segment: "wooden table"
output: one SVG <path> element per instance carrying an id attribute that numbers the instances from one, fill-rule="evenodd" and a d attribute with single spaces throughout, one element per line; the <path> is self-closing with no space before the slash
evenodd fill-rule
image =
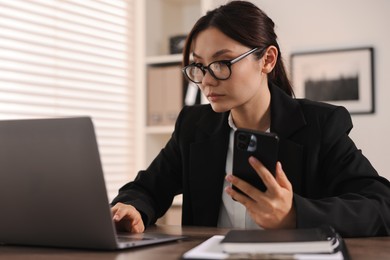
<path id="1" fill-rule="evenodd" d="M 213 235 L 221 234 L 225 235 L 228 229 L 190 227 L 170 226 L 162 226 L 160 225 L 148 228 L 147 232 L 158 232 L 177 235 L 184 235 L 188 237 L 181 241 L 157 245 L 149 246 L 141 248 L 113 252 L 70 249 L 47 248 L 35 247 L 5 246 L 0 246 L 0 259 L 36 260 L 64 260 L 87 259 L 93 259 L 98 260 L 102 259 L 121 260 L 127 259 L 156 260 L 180 259 L 183 253 L 194 247 Z M 361 238 L 345 239 L 350 255 L 352 260 L 390 260 L 390 237 L 375 237 L 373 238 Z"/>

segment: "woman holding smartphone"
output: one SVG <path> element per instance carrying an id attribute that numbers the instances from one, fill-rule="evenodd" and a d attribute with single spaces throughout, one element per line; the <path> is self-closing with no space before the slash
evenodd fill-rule
<path id="1" fill-rule="evenodd" d="M 379 176 L 368 160 L 362 155 L 348 135 L 352 127 L 350 115 L 345 108 L 293 97 L 293 91 L 286 74 L 272 20 L 261 10 L 253 4 L 243 1 L 233 1 L 209 12 L 199 19 L 188 36 L 184 51 L 184 73 L 188 80 L 196 83 L 211 104 L 184 107 L 178 117 L 172 137 L 147 169 L 139 172 L 135 180 L 122 187 L 113 202 L 112 210 L 117 227 L 133 232 L 143 232 L 146 226 L 153 224 L 168 210 L 175 195 L 183 193 L 182 225 L 275 229 L 280 228 L 304 228 L 330 224 L 344 237 L 390 235 L 390 183 L 384 178 Z M 274 177 L 259 160 L 250 157 L 249 162 L 267 188 L 264 192 L 232 174 L 233 142 L 234 130 L 241 128 L 278 134 L 279 140 L 278 160 Z M 232 184 L 244 193 L 231 189 Z"/>

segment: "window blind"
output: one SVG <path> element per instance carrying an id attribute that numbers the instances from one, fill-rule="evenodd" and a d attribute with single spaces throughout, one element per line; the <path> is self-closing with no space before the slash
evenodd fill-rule
<path id="1" fill-rule="evenodd" d="M 109 198 L 112 199 L 117 193 L 118 188 L 128 181 L 134 171 L 134 124 L 132 115 L 135 108 L 134 102 L 134 70 L 132 64 L 134 57 L 134 3 L 130 0 L 0 0 L 0 119 L 42 118 L 68 116 L 91 116 L 95 126 Z"/>

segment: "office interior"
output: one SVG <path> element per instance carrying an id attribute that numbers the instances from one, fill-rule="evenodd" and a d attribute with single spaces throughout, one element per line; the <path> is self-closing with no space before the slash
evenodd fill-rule
<path id="1" fill-rule="evenodd" d="M 387 86 L 390 79 L 390 74 L 386 71 L 390 64 L 390 52 L 387 47 L 390 42 L 390 37 L 387 32 L 387 14 L 390 9 L 390 2 L 383 0 L 374 1 L 364 0 L 357 1 L 351 0 L 336 1 L 304 0 L 287 1 L 283 0 L 251 0 L 266 12 L 274 21 L 276 25 L 276 32 L 279 38 L 279 42 L 286 67 L 290 71 L 290 55 L 294 53 L 332 50 L 349 49 L 364 47 L 373 47 L 374 51 L 373 63 L 374 67 L 374 112 L 365 114 L 353 114 L 352 118 L 354 126 L 350 134 L 356 144 L 369 159 L 379 173 L 389 179 L 390 175 L 386 162 L 387 154 L 386 150 L 390 147 L 390 139 L 386 137 L 390 130 L 389 103 L 386 98 L 390 96 L 390 90 Z M 201 1 L 206 9 L 215 7 L 227 2 L 223 0 L 216 0 L 212 1 Z"/>
<path id="2" fill-rule="evenodd" d="M 357 145 L 381 175 L 390 179 L 387 162 L 387 151 L 390 146 L 390 118 L 388 114 L 390 107 L 388 100 L 390 96 L 390 74 L 387 70 L 390 66 L 390 36 L 388 32 L 388 13 L 390 13 L 390 2 L 386 0 L 330 0 L 326 1 L 318 0 L 252 0 L 274 20 L 283 57 L 288 70 L 290 69 L 290 57 L 294 53 L 373 47 L 373 74 L 374 84 L 373 101 L 374 112 L 352 115 L 354 126 L 350 135 Z M 177 35 L 185 35 L 199 16 L 208 10 L 227 2 L 223 0 L 127 0 L 123 6 L 119 5 L 115 8 L 123 8 L 124 13 L 129 12 L 125 30 L 129 31 L 132 36 L 129 48 L 123 55 L 131 55 L 131 61 L 128 65 L 131 72 L 127 87 L 130 93 L 127 106 L 131 108 L 126 116 L 131 134 L 125 147 L 120 144 L 130 158 L 122 174 L 117 178 L 110 178 L 110 170 L 115 171 L 114 160 L 106 169 L 106 179 L 112 183 L 110 197 L 114 196 L 114 191 L 127 181 L 135 177 L 137 171 L 147 166 L 169 137 L 173 129 L 173 123 L 162 126 L 150 126 L 147 121 L 148 107 L 147 79 L 148 68 L 164 64 L 180 64 L 181 57 L 177 55 L 171 57 L 169 47 L 169 37 Z M 0 70 L 7 71 L 7 67 L 0 58 Z M 3 0 L 0 5 L 4 7 L 9 5 Z M 7 82 L 7 77 L 0 77 L 0 81 Z M 25 5 L 30 1 L 24 1 Z"/>

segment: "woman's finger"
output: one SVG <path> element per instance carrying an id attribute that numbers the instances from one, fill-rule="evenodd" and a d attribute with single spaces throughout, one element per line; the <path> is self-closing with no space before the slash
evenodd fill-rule
<path id="1" fill-rule="evenodd" d="M 264 184 L 267 188 L 267 190 L 273 191 L 280 187 L 279 186 L 275 178 L 265 166 L 258 160 L 254 157 L 252 156 L 250 157 L 249 158 L 249 162 L 254 169 L 262 180 Z"/>

